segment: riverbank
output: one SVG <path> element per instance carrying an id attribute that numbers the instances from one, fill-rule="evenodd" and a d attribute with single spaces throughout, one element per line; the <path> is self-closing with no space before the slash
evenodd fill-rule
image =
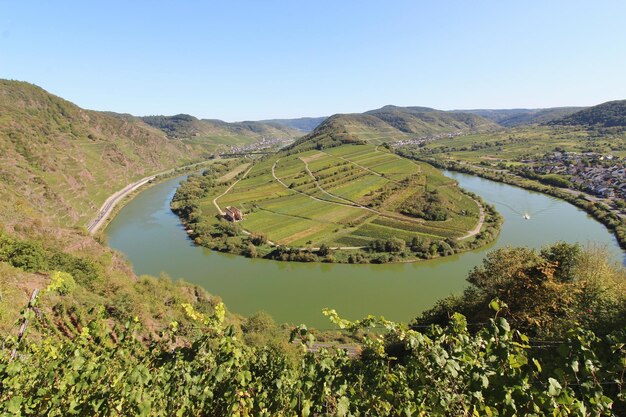
<path id="1" fill-rule="evenodd" d="M 212 159 L 180 167 L 170 169 L 144 178 L 130 184 L 108 197 L 99 210 L 97 215 L 88 223 L 86 227 L 89 234 L 96 235 L 99 230 L 104 230 L 108 224 L 122 208 L 136 196 L 140 192 L 163 181 L 197 169 L 202 165 L 213 163 Z"/>
<path id="2" fill-rule="evenodd" d="M 403 156 L 431 164 L 439 168 L 478 176 L 490 180 L 515 186 L 529 190 L 543 193 L 566 201 L 582 209 L 595 219 L 604 225 L 614 235 L 622 249 L 626 249 L 626 218 L 609 207 L 584 193 L 576 190 L 566 189 L 546 185 L 537 181 L 515 175 L 505 171 L 496 171 L 454 161 L 443 161 L 435 158 L 421 157 L 411 154 L 403 154 Z"/>
<path id="3" fill-rule="evenodd" d="M 109 246 L 123 253 L 132 265 L 135 274 L 164 275 L 199 285 L 222 298 L 231 311 L 247 316 L 264 309 L 279 322 L 301 323 L 322 329 L 328 328 L 328 320 L 319 312 L 330 305 L 347 318 L 357 319 L 369 314 L 382 315 L 389 320 L 404 321 L 413 319 L 422 311 L 431 308 L 437 300 L 462 292 L 467 285 L 466 278 L 468 271 L 480 264 L 488 252 L 499 248 L 524 246 L 538 249 L 558 241 L 596 245 L 608 248 L 616 262 L 623 262 L 624 256 L 615 239 L 604 226 L 573 205 L 553 197 L 471 175 L 447 171 L 446 176 L 453 178 L 464 189 L 479 195 L 488 203 L 495 206 L 504 219 L 499 237 L 487 246 L 455 255 L 409 263 L 367 264 L 332 264 L 316 262 L 282 262 L 234 255 L 207 249 L 192 242 L 176 214 L 171 211 L 170 202 L 184 176 L 170 179 L 144 189 L 123 208 L 104 231 Z M 522 214 L 527 210 L 532 215 L 530 220 L 523 219 Z M 212 209 L 210 202 L 201 209 Z"/>

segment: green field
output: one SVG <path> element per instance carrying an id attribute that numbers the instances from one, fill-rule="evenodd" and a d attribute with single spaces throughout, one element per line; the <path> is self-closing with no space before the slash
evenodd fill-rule
<path id="1" fill-rule="evenodd" d="M 524 159 L 532 159 L 554 151 L 558 148 L 570 152 L 593 152 L 603 154 L 612 154 L 619 157 L 626 157 L 626 135 L 622 132 L 597 132 L 577 127 L 569 127 L 534 126 L 509 129 L 503 131 L 462 136 L 442 139 L 430 142 L 420 149 L 421 154 L 441 158 L 460 160 L 476 164 L 481 162 L 491 164 L 502 162 L 507 165 L 521 164 Z"/>
<path id="2" fill-rule="evenodd" d="M 324 244 L 334 247 L 365 246 L 374 239 L 400 238 L 409 241 L 417 235 L 432 239 L 459 239 L 478 224 L 479 206 L 468 196 L 461 192 L 454 181 L 444 176 L 436 169 L 424 163 L 414 162 L 391 153 L 383 147 L 371 145 L 345 145 L 323 150 L 312 150 L 291 155 L 279 154 L 256 163 L 246 177 L 237 182 L 229 192 L 218 199 L 219 207 L 236 206 L 244 211 L 246 217 L 240 224 L 247 231 L 265 233 L 271 241 L 288 246 L 317 246 Z M 446 220 L 431 220 L 402 212 L 408 201 L 420 201 L 424 196 L 437 194 L 438 203 L 447 213 Z M 216 214 L 212 200 L 226 189 L 221 186 L 219 191 L 204 199 L 201 207 L 206 214 Z"/>

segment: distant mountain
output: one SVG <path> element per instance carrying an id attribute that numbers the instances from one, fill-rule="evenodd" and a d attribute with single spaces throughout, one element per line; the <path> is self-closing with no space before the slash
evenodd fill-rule
<path id="1" fill-rule="evenodd" d="M 108 196 L 136 179 L 210 155 L 210 149 L 199 145 L 169 140 L 163 132 L 149 126 L 135 116 L 85 110 L 34 85 L 24 82 L 0 80 L 0 196 L 0 223 L 8 224 L 29 213 L 46 217 L 66 226 L 84 225 Z"/>
<path id="2" fill-rule="evenodd" d="M 164 132 L 169 138 L 182 139 L 195 138 L 213 140 L 223 144 L 237 145 L 255 142 L 263 138 L 294 138 L 302 136 L 302 132 L 296 129 L 276 124 L 262 122 L 250 121 L 231 123 L 213 119 L 201 119 L 185 114 L 180 114 L 172 116 L 146 116 L 140 118 L 146 123 Z"/>
<path id="3" fill-rule="evenodd" d="M 378 109 L 372 110 L 359 114 L 339 114 L 329 117 L 308 135 L 296 141 L 290 148 L 300 150 L 336 146 L 343 143 L 359 143 L 368 142 L 378 144 L 406 139 L 411 139 L 462 132 L 479 132 L 497 129 L 501 127 L 492 121 L 478 115 L 458 112 L 447 112 L 425 107 L 401 107 L 388 105 Z"/>
<path id="4" fill-rule="evenodd" d="M 457 112 L 456 113 L 441 111 L 425 107 L 401 107 L 388 105 L 381 108 L 365 112 L 365 114 L 373 116 L 381 120 L 396 129 L 404 133 L 412 135 L 430 135 L 442 133 L 448 133 L 461 130 L 476 131 L 485 130 L 497 127 L 494 123 L 480 116 L 467 113 Z"/>
<path id="5" fill-rule="evenodd" d="M 581 110 L 568 116 L 557 119 L 547 123 L 553 125 L 579 125 L 593 127 L 626 127 L 626 100 L 617 100 L 608 102 Z"/>
<path id="6" fill-rule="evenodd" d="M 557 108 L 534 109 L 485 109 L 457 110 L 451 111 L 457 113 L 468 113 L 478 115 L 493 121 L 504 127 L 513 127 L 525 125 L 542 124 L 574 113 L 585 108 L 583 107 L 555 107 Z"/>
<path id="7" fill-rule="evenodd" d="M 325 116 L 323 117 L 305 117 L 293 119 L 274 119 L 262 120 L 259 122 L 264 123 L 278 125 L 298 130 L 304 133 L 307 133 L 312 131 L 324 121 L 329 117 Z"/>

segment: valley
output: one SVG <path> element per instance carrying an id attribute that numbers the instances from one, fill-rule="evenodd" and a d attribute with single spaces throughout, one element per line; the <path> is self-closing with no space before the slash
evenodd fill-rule
<path id="1" fill-rule="evenodd" d="M 0 11 L 0 417 L 458 417 L 626 417 L 626 42 L 626 2 L 436 2 L 432 1 L 200 2 L 59 2 L 6 1 Z"/>

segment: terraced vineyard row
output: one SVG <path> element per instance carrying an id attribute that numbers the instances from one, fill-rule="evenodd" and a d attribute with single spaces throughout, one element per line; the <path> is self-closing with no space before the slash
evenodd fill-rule
<path id="1" fill-rule="evenodd" d="M 247 214 L 241 226 L 250 231 L 265 233 L 271 241 L 288 246 L 317 246 L 324 244 L 331 246 L 365 246 L 375 239 L 401 238 L 408 241 L 417 236 L 432 239 L 458 239 L 478 224 L 479 209 L 475 201 L 457 188 L 456 183 L 428 165 L 414 162 L 372 145 L 348 145 L 324 150 L 313 150 L 286 156 L 277 156 L 260 162 L 219 201 L 222 206 L 237 206 Z M 431 204 L 430 199 L 437 199 L 437 204 L 447 211 L 446 218 L 434 220 L 408 212 L 407 205 Z"/>

